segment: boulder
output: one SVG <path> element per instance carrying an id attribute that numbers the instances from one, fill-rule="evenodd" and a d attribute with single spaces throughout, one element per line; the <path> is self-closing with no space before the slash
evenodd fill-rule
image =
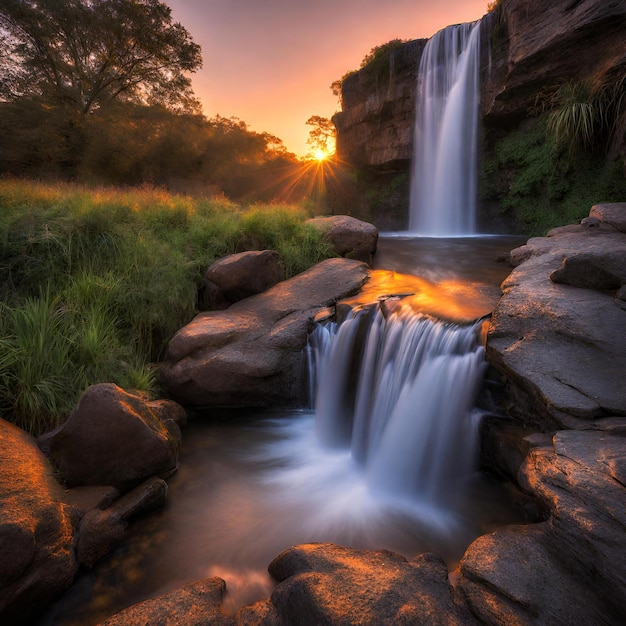
<path id="1" fill-rule="evenodd" d="M 404 557 L 389 551 L 367 551 L 330 544 L 307 544 L 290 548 L 277 557 L 269 566 L 270 573 L 279 581 L 270 598 L 274 611 L 267 611 L 272 615 L 278 613 L 284 624 L 308 626 L 312 624 L 323 625 L 345 625 L 375 626 L 404 624 L 413 626 L 464 625 L 476 623 L 468 612 L 454 602 L 446 565 L 439 556 L 425 553 L 408 562 Z"/>
<path id="2" fill-rule="evenodd" d="M 225 588 L 225 582 L 217 577 L 193 582 L 150 599 L 141 602 L 121 611 L 102 622 L 98 626 L 162 626 L 173 624 L 180 624 L 186 626 L 231 626 L 234 621 L 222 612 L 222 598 Z"/>
<path id="3" fill-rule="evenodd" d="M 310 219 L 306 223 L 314 227 L 323 233 L 324 240 L 331 244 L 333 251 L 340 256 L 360 260 L 370 264 L 376 251 L 378 240 L 378 229 L 371 224 L 346 215 L 327 216 Z"/>
<path id="4" fill-rule="evenodd" d="M 607 203 L 594 205 L 591 209 L 589 219 L 594 218 L 602 222 L 610 225 L 622 232 L 626 233 L 626 203 Z"/>
<path id="5" fill-rule="evenodd" d="M 597 431 L 562 431 L 555 434 L 550 446 L 537 446 L 531 449 L 518 477 L 524 488 L 541 498 L 549 510 L 549 520 L 538 525 L 507 527 L 479 538 L 468 548 L 460 564 L 457 580 L 457 593 L 481 622 L 488 624 L 518 623 L 523 624 L 622 624 L 626 617 L 626 557 L 623 547 L 626 527 L 626 437 Z"/>
<path id="6" fill-rule="evenodd" d="M 178 443 L 159 417 L 163 417 L 169 407 L 175 416 L 179 412 L 174 403 L 168 405 L 158 404 L 154 410 L 150 407 L 150 403 L 138 396 L 127 392 L 113 384 L 98 384 L 90 387 L 84 392 L 70 416 L 47 440 L 51 460 L 68 486 L 87 485 L 113 485 L 124 491 L 155 475 L 165 477 L 176 470 L 178 462 Z"/>
<path id="7" fill-rule="evenodd" d="M 52 468 L 32 437 L 0 418 L 0 623 L 6 625 L 28 623 L 30 618 L 71 585 L 77 566 L 72 547 L 75 520 L 70 507 L 63 503 L 63 490 L 54 477 Z"/>
<path id="8" fill-rule="evenodd" d="M 623 383 L 626 366 L 626 311 L 618 305 L 613 291 L 599 291 L 625 280 L 626 235 L 602 223 L 598 229 L 577 225 L 551 231 L 550 237 L 530 239 L 526 245 L 512 251 L 510 257 L 516 267 L 502 285 L 504 293 L 493 314 L 487 342 L 487 359 L 507 378 L 507 387 L 512 403 L 510 411 L 513 416 L 544 431 L 581 426 L 581 421 L 626 415 L 626 390 Z"/>
<path id="9" fill-rule="evenodd" d="M 366 264 L 353 260 L 336 258 L 326 260 L 294 278 L 282 282 L 262 293 L 236 303 L 224 311 L 210 311 L 201 313 L 175 334 L 168 346 L 161 372 L 161 380 L 172 395 L 185 406 L 218 406 L 227 407 L 292 405 L 303 398 L 303 352 L 311 322 L 318 312 L 343 297 L 356 293 L 368 277 Z"/>
<path id="10" fill-rule="evenodd" d="M 285 271 L 278 252 L 271 250 L 248 251 L 223 257 L 215 261 L 208 269 L 205 275 L 205 285 L 199 299 L 201 310 L 218 310 L 226 308 L 231 304 L 255 294 L 261 293 L 285 278 Z"/>

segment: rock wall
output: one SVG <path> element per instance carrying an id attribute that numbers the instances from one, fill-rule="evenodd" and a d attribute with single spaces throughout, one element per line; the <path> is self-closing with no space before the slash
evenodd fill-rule
<path id="1" fill-rule="evenodd" d="M 344 81 L 342 87 L 342 110 L 332 118 L 337 130 L 337 152 L 343 160 L 358 166 L 393 167 L 402 162 L 411 161 L 412 151 L 417 74 L 421 56 L 427 40 L 417 39 L 388 51 L 377 63 L 373 63 L 350 75 Z"/>
<path id="2" fill-rule="evenodd" d="M 482 119 L 485 126 L 503 132 L 516 128 L 529 115 L 529 110 L 558 85 L 568 80 L 587 80 L 596 85 L 626 76 L 626 47 L 623 42 L 626 29 L 626 3 L 622 0 L 557 0 L 547 3 L 536 0 L 501 0 L 501 6 L 482 19 L 481 101 Z M 413 139 L 418 67 L 427 40 L 413 40 L 390 51 L 383 65 L 379 60 L 348 76 L 342 86 L 342 111 L 333 118 L 337 131 L 337 154 L 339 162 L 357 170 L 357 182 L 348 194 L 343 186 L 344 198 L 330 192 L 329 207 L 334 212 L 347 213 L 372 222 L 384 230 L 405 227 L 409 196 L 410 164 L 413 152 Z M 487 214 L 487 223 L 479 225 L 494 232 L 514 226 L 514 221 L 500 228 Z M 614 155 L 626 154 L 626 137 L 613 150 Z"/>

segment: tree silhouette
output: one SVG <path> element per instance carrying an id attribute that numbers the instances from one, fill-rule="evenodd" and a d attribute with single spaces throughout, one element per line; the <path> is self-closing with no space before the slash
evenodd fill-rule
<path id="1" fill-rule="evenodd" d="M 187 74 L 201 67 L 201 50 L 183 26 L 172 21 L 170 8 L 158 0 L 2 0 L 0 7 L 0 98 L 11 101 L 22 98 L 37 99 L 70 107 L 84 115 L 113 101 L 120 100 L 143 104 L 161 104 L 173 111 L 191 111 L 199 109 Z"/>

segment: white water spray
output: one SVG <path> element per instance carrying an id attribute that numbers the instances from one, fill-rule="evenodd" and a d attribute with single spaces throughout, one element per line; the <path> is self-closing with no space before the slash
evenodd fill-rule
<path id="1" fill-rule="evenodd" d="M 484 371 L 483 348 L 477 342 L 477 326 L 461 327 L 436 321 L 414 314 L 393 314 L 387 319 L 378 310 L 375 315 L 362 313 L 340 325 L 319 325 L 311 335 L 310 341 L 315 362 L 310 365 L 317 370 L 316 417 L 318 434 L 323 445 L 342 446 L 351 449 L 352 457 L 363 466 L 369 490 L 376 495 L 406 497 L 435 508 L 453 507 L 464 485 L 474 471 L 477 454 L 477 422 L 472 415 L 472 404 Z M 367 324 L 367 336 L 362 346 L 357 341 L 359 324 Z"/>
<path id="2" fill-rule="evenodd" d="M 437 33 L 428 41 L 420 62 L 411 188 L 409 229 L 421 235 L 438 237 L 470 235 L 475 232 L 477 169 L 477 137 L 479 96 L 480 22 L 450 26 Z"/>

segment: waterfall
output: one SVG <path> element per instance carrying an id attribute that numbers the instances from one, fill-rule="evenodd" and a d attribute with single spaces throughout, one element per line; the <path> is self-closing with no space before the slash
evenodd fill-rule
<path id="1" fill-rule="evenodd" d="M 317 432 L 322 445 L 349 448 L 354 460 L 363 466 L 370 491 L 387 495 L 408 496 L 435 507 L 446 507 L 453 501 L 474 469 L 477 452 L 477 423 L 470 410 L 484 371 L 483 347 L 478 343 L 478 325 L 461 327 L 409 312 L 393 313 L 386 319 L 378 308 L 375 313 L 361 311 L 341 324 L 318 324 L 309 338 L 309 367 L 317 384 L 315 403 Z"/>
<path id="2" fill-rule="evenodd" d="M 412 179 L 411 184 L 409 230 L 425 236 L 455 236 L 473 234 L 475 230 L 477 165 L 477 137 L 479 96 L 480 22 L 450 26 L 436 33 L 427 43 L 419 66 Z"/>

